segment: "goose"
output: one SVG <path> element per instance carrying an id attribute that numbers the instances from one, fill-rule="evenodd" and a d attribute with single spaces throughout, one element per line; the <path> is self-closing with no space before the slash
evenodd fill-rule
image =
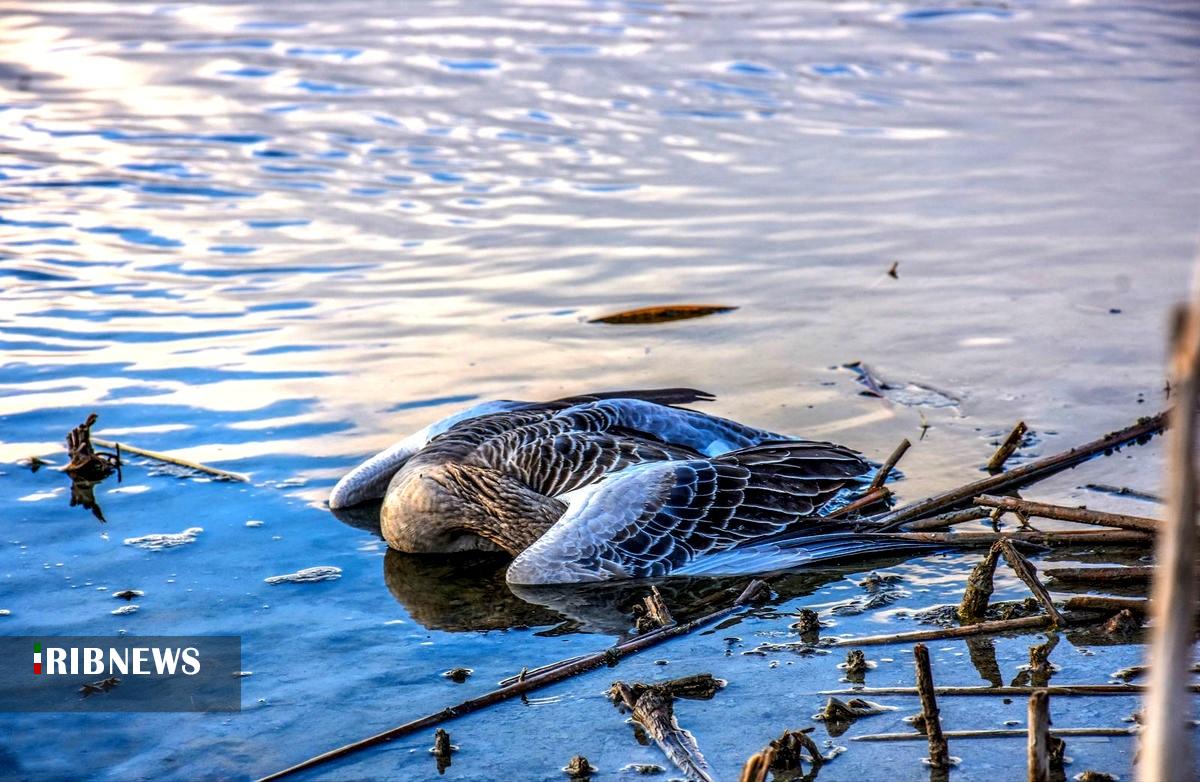
<path id="1" fill-rule="evenodd" d="M 506 572 L 506 582 L 516 585 L 572 584 L 637 578 L 758 573 L 914 546 L 853 533 L 845 522 L 823 517 L 870 481 L 875 468 L 857 452 L 832 443 L 798 439 L 683 407 L 716 398 L 696 389 L 668 388 L 587 394 L 542 402 L 499 400 L 479 404 L 432 423 L 355 467 L 332 490 L 328 505 L 335 510 L 382 498 L 379 529 L 390 548 L 409 553 L 503 551 L 514 558 Z"/>

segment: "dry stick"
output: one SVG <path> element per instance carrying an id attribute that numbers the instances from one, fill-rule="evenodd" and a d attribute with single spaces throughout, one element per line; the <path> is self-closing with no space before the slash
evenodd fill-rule
<path id="1" fill-rule="evenodd" d="M 1129 684 L 1080 684 L 1078 685 L 1051 685 L 1043 687 L 1021 686 L 943 686 L 935 688 L 935 694 L 940 697 L 945 696 L 1002 696 L 1027 695 L 1039 691 L 1044 691 L 1054 696 L 1116 696 L 1137 695 L 1146 691 L 1145 686 Z M 819 691 L 817 695 L 851 695 L 856 697 L 894 695 L 919 695 L 918 690 L 914 687 L 866 687 L 850 689 L 839 689 Z M 1191 693 L 1200 693 L 1200 685 L 1194 684 L 1189 685 Z"/>
<path id="2" fill-rule="evenodd" d="M 990 511 L 980 507 L 972 507 L 964 509 L 917 520 L 906 525 L 905 529 L 909 531 L 932 531 L 943 530 L 958 524 L 985 518 L 990 515 Z"/>
<path id="3" fill-rule="evenodd" d="M 1050 782 L 1050 728 L 1049 697 L 1045 690 L 1038 690 L 1031 694 L 1028 705 L 1028 738 L 1027 749 L 1028 755 L 1027 782 Z"/>
<path id="4" fill-rule="evenodd" d="M 1050 595 L 1037 577 L 1035 567 L 1018 551 L 1010 540 L 1005 539 L 999 543 L 1006 561 L 1010 567 L 1032 592 L 1045 609 L 1056 625 L 1060 625 L 1063 621 L 1063 617 L 1057 609 Z"/>
<path id="5" fill-rule="evenodd" d="M 930 765 L 936 768 L 944 768 L 950 765 L 949 749 L 941 726 L 928 650 L 925 645 L 919 643 L 914 646 L 913 650 L 916 672 L 916 685 L 919 693 L 924 721 L 925 733 L 928 739 Z"/>
<path id="6" fill-rule="evenodd" d="M 158 452 L 139 448 L 128 444 L 120 445 L 114 441 L 93 437 L 92 442 L 103 447 L 120 448 L 125 451 L 162 462 L 176 465 L 215 476 L 225 480 L 248 482 L 249 478 L 245 475 L 212 467 Z"/>
<path id="7" fill-rule="evenodd" d="M 1127 567 L 1095 567 L 1073 568 L 1047 568 L 1042 571 L 1043 575 L 1058 581 L 1092 583 L 1098 582 L 1117 583 L 1142 583 L 1150 581 L 1154 577 L 1155 567 L 1151 566 L 1129 566 Z"/>
<path id="8" fill-rule="evenodd" d="M 883 465 L 878 471 L 868 489 L 868 491 L 873 491 L 882 487 L 896 465 L 911 446 L 911 442 L 905 437 L 888 458 Z"/>
<path id="9" fill-rule="evenodd" d="M 1019 421 L 1007 437 L 1001 444 L 986 464 L 986 469 L 991 473 L 997 473 L 1001 471 L 1005 462 L 1020 445 L 1027 431 L 1027 426 L 1023 421 Z"/>
<path id="10" fill-rule="evenodd" d="M 1154 538 L 1144 533 L 1123 530 L 1071 531 L 1036 531 L 1030 530 L 1001 533 L 981 532 L 962 533 L 922 532 L 881 533 L 879 537 L 888 539 L 947 544 L 963 547 L 989 547 L 995 542 L 1003 540 L 1052 546 L 1104 545 L 1123 546 L 1151 546 Z"/>
<path id="11" fill-rule="evenodd" d="M 1166 424 L 1166 413 L 1161 413 L 1152 417 L 1141 419 L 1135 424 L 1083 445 L 1049 456 L 1029 462 L 1006 472 L 978 480 L 888 512 L 867 521 L 878 531 L 894 529 L 910 521 L 951 510 L 968 503 L 975 497 L 986 493 L 1010 490 L 1047 477 L 1077 465 L 1097 455 L 1136 441 L 1143 441 L 1161 432 Z"/>
<path id="12" fill-rule="evenodd" d="M 825 515 L 825 519 L 839 518 L 884 501 L 892 494 L 891 490 L 885 487 L 871 489 L 854 501 L 840 508 Z"/>
<path id="13" fill-rule="evenodd" d="M 1135 770 L 1140 781 L 1174 782 L 1194 779 L 1193 748 L 1186 726 L 1193 703 L 1183 686 L 1189 679 L 1190 649 L 1195 636 L 1197 507 L 1196 416 L 1197 395 L 1200 391 L 1200 288 L 1195 302 L 1176 311 L 1170 367 L 1170 386 L 1177 400 L 1171 414 L 1171 432 L 1167 446 L 1167 509 L 1157 552 L 1158 569 L 1153 586 L 1154 619 L 1149 654 L 1149 694 L 1145 700 L 1144 717 L 1145 731 L 1141 745 L 1141 761 Z M 1200 286 L 1200 263 L 1196 283 Z"/>
<path id="14" fill-rule="evenodd" d="M 1094 727 L 1082 727 L 1080 728 L 1064 728 L 1052 730 L 1050 735 L 1054 737 L 1071 736 L 1134 736 L 1139 730 L 1135 727 L 1116 728 Z M 1024 737 L 1028 735 L 1025 729 L 985 729 L 983 730 L 968 730 L 946 731 L 942 734 L 949 739 L 971 739 Z M 923 734 L 914 733 L 895 733 L 869 734 L 851 737 L 850 741 L 910 741 L 924 738 Z"/>
<path id="15" fill-rule="evenodd" d="M 610 663 L 728 616 L 754 599 L 766 585 L 758 579 L 752 581 L 735 601 L 730 605 L 693 620 L 639 636 L 604 650 L 581 657 L 569 665 L 550 669 L 543 673 L 529 676 L 511 685 L 494 690 L 459 704 L 310 758 L 281 771 L 264 776 L 257 782 L 269 782 L 353 753 L 480 710 L 513 697 L 550 685 Z"/>
<path id="16" fill-rule="evenodd" d="M 1031 516 L 1139 531 L 1153 534 L 1160 530 L 1161 522 L 1152 518 L 1097 511 L 1081 507 L 1075 508 L 1025 500 L 1017 498 L 983 495 L 974 499 L 976 505 L 1007 510 Z"/>
<path id="17" fill-rule="evenodd" d="M 877 645 L 958 638 L 1044 628 L 1053 624 L 1053 619 L 1045 614 L 1006 620 L 997 620 L 962 626 L 852 638 L 838 638 L 827 645 L 833 647 L 868 645 Z M 1074 626 L 1092 624 L 1102 621 L 1107 617 L 1093 613 L 1089 615 L 1065 615 L 1061 626 Z"/>

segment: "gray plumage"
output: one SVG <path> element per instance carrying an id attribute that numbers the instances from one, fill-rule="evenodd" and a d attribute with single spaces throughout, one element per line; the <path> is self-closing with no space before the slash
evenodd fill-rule
<path id="1" fill-rule="evenodd" d="M 751 572 L 761 552 L 765 562 L 812 561 L 864 550 L 843 528 L 819 516 L 837 495 L 867 479 L 871 467 L 858 454 L 834 444 L 797 440 L 677 406 L 712 396 L 684 388 L 571 397 L 546 403 L 496 402 L 480 405 L 432 425 L 365 462 L 341 480 L 329 499 L 332 508 L 382 495 L 381 530 L 390 547 L 413 553 L 501 549 L 516 558 L 506 574 L 509 582 L 525 584 L 568 583 L 727 570 Z M 771 542 L 800 530 L 813 534 L 843 532 L 837 539 L 806 548 L 794 535 L 785 545 Z"/>

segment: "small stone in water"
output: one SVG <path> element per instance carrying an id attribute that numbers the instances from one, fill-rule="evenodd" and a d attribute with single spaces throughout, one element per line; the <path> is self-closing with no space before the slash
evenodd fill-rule
<path id="1" fill-rule="evenodd" d="M 144 595 L 144 592 L 140 590 L 127 589 L 125 590 L 119 591 L 112 594 L 112 597 L 122 599 L 129 601 L 136 597 L 140 597 Z"/>
<path id="2" fill-rule="evenodd" d="M 456 683 L 462 683 L 466 681 L 474 671 L 472 669 L 463 667 L 457 667 L 444 672 L 442 676 Z"/>
<path id="3" fill-rule="evenodd" d="M 249 520 L 245 522 L 245 526 L 251 528 L 256 528 L 264 526 L 264 522 L 260 520 Z"/>
<path id="4" fill-rule="evenodd" d="M 114 615 L 127 615 L 135 613 L 139 610 L 139 606 L 134 603 L 114 609 L 111 613 Z"/>
<path id="5" fill-rule="evenodd" d="M 333 566 L 315 566 L 292 573 L 269 577 L 263 580 L 268 584 L 297 583 L 306 583 L 339 579 L 343 570 Z"/>
<path id="6" fill-rule="evenodd" d="M 203 529 L 199 527 L 191 527 L 179 533 L 169 533 L 153 534 L 139 537 L 125 538 L 124 544 L 148 550 L 159 550 L 176 547 L 194 542 Z"/>

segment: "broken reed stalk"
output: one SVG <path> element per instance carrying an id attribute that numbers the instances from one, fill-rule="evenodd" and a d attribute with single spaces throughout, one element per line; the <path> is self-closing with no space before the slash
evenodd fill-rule
<path id="1" fill-rule="evenodd" d="M 883 465 L 877 472 L 873 480 L 869 486 L 868 491 L 873 491 L 883 487 L 887 479 L 894 468 L 899 461 L 911 446 L 911 442 L 905 437 L 888 458 Z"/>
<path id="2" fill-rule="evenodd" d="M 770 768 L 772 750 L 764 749 L 751 756 L 746 762 L 741 773 L 740 782 L 767 782 L 767 778 Z"/>
<path id="3" fill-rule="evenodd" d="M 1027 782 L 1051 782 L 1049 695 L 1044 690 L 1039 690 L 1031 693 L 1028 705 Z"/>
<path id="4" fill-rule="evenodd" d="M 1038 615 L 1013 619 L 989 621 L 962 626 L 851 638 L 840 638 L 828 643 L 828 647 L 837 647 L 865 645 L 878 645 L 959 638 L 1044 628 L 1052 625 L 1054 621 L 1050 616 Z M 1061 627 L 1085 625 L 1103 621 L 1106 617 L 1093 613 L 1089 615 L 1072 614 L 1063 616 Z"/>
<path id="5" fill-rule="evenodd" d="M 880 487 L 869 490 L 860 497 L 852 502 L 825 515 L 823 519 L 833 519 L 843 517 L 887 500 L 892 494 L 891 490 L 885 487 Z"/>
<path id="6" fill-rule="evenodd" d="M 1076 736 L 1109 737 L 1136 735 L 1139 729 L 1135 727 L 1109 728 L 1104 727 L 1057 728 L 1050 732 L 1051 737 Z M 946 731 L 942 734 L 948 739 L 974 739 L 1026 737 L 1029 732 L 1025 729 L 984 729 L 982 730 L 958 730 Z M 922 733 L 893 733 L 869 734 L 851 737 L 850 741 L 914 741 L 925 737 Z"/>
<path id="7" fill-rule="evenodd" d="M 1197 513 L 1196 408 L 1200 385 L 1200 263 L 1196 272 L 1197 297 L 1191 305 L 1176 310 L 1170 364 L 1170 386 L 1177 400 L 1171 412 L 1171 433 L 1168 439 L 1166 482 L 1167 508 L 1155 558 L 1159 565 L 1152 588 L 1154 617 L 1149 654 L 1148 694 L 1145 700 L 1143 733 L 1136 773 L 1140 781 L 1178 782 L 1195 779 L 1193 749 L 1189 726 L 1193 700 L 1183 686 L 1189 679 L 1188 670 L 1196 627 L 1197 591 Z"/>
<path id="8" fill-rule="evenodd" d="M 641 615 L 637 617 L 636 626 L 639 632 L 646 632 L 653 629 L 664 628 L 675 624 L 675 620 L 667 607 L 659 589 L 656 585 L 651 587 L 651 594 L 643 598 L 641 605 Z"/>
<path id="9" fill-rule="evenodd" d="M 93 437 L 92 442 L 97 445 L 121 450 L 158 461 L 183 467 L 211 475 L 220 479 L 239 482 L 248 482 L 250 478 L 246 475 L 216 468 L 163 453 L 140 448 L 126 444 L 122 445 L 114 441 Z"/>
<path id="10" fill-rule="evenodd" d="M 1006 438 L 997 449 L 986 464 L 986 468 L 989 473 L 998 473 L 1003 469 L 1003 465 L 1021 444 L 1027 431 L 1026 423 L 1020 420 Z"/>
<path id="11" fill-rule="evenodd" d="M 567 665 L 549 668 L 542 673 L 530 675 L 512 684 L 360 740 L 342 746 L 313 757 L 287 768 L 260 778 L 257 782 L 269 782 L 325 763 L 415 732 L 491 706 L 506 700 L 618 661 L 623 658 L 726 617 L 755 599 L 765 587 L 764 582 L 754 579 L 730 605 L 693 620 L 639 636 L 604 650 L 579 657 Z"/>
<path id="12" fill-rule="evenodd" d="M 1053 600 L 1036 575 L 1036 568 L 1018 551 L 1010 540 L 1005 539 L 999 543 L 1005 559 L 1009 566 L 1026 585 L 1043 606 L 1056 625 L 1061 625 L 1063 618 L 1055 606 Z"/>
<path id="13" fill-rule="evenodd" d="M 1145 686 L 1129 684 L 1081 684 L 1077 685 L 1050 685 L 1042 687 L 1024 686 L 945 686 L 935 687 L 935 694 L 940 697 L 969 696 L 1012 696 L 1027 695 L 1039 691 L 1044 691 L 1055 697 L 1076 696 L 1122 696 L 1137 695 L 1146 691 Z M 918 690 L 914 687 L 865 687 L 861 688 L 827 690 L 818 692 L 819 695 L 851 695 L 857 697 L 877 695 L 919 695 Z M 1200 693 L 1200 684 L 1189 684 L 1190 692 Z"/>
<path id="14" fill-rule="evenodd" d="M 894 529 L 908 522 L 955 509 L 970 502 L 979 495 L 1007 491 L 1050 476 L 1104 453 L 1134 442 L 1145 442 L 1163 430 L 1166 424 L 1166 412 L 1151 417 L 1140 419 L 1137 423 L 1077 447 L 1029 462 L 1002 473 L 977 480 L 956 488 L 921 500 L 864 521 L 863 528 L 884 531 Z"/>
<path id="15" fill-rule="evenodd" d="M 980 532 L 958 533 L 930 532 L 877 533 L 879 537 L 897 540 L 948 544 L 961 547 L 988 547 L 997 541 L 1004 540 L 1050 546 L 1107 545 L 1118 546 L 1145 547 L 1153 544 L 1153 538 L 1145 533 L 1123 530 L 1048 531 L 1018 530 L 1004 533 Z"/>
<path id="16" fill-rule="evenodd" d="M 1004 541 L 993 543 L 985 557 L 974 567 L 968 577 L 962 600 L 957 610 L 958 619 L 964 623 L 975 623 L 983 619 L 994 590 L 994 576 Z"/>
<path id="17" fill-rule="evenodd" d="M 905 530 L 914 532 L 921 531 L 932 531 L 943 530 L 958 524 L 985 518 L 990 515 L 990 511 L 980 507 L 972 507 L 913 521 L 905 525 Z"/>
<path id="18" fill-rule="evenodd" d="M 1153 578 L 1155 570 L 1155 566 L 1129 566 L 1125 567 L 1063 568 L 1047 568 L 1042 571 L 1043 575 L 1058 581 L 1090 584 L 1099 582 L 1106 583 L 1129 584 L 1149 582 Z"/>
<path id="19" fill-rule="evenodd" d="M 1161 527 L 1161 522 L 1152 518 L 1135 516 L 1091 510 L 1086 508 L 1075 508 L 1025 500 L 1017 498 L 982 495 L 974 499 L 976 505 L 1006 510 L 1030 516 L 1117 528 L 1155 534 Z"/>
<path id="20" fill-rule="evenodd" d="M 936 768 L 944 768 L 950 765 L 949 749 L 941 726 L 928 650 L 924 644 L 918 643 L 913 648 L 916 673 L 916 686 L 919 693 L 924 720 L 925 734 L 928 739 L 930 765 Z"/>

